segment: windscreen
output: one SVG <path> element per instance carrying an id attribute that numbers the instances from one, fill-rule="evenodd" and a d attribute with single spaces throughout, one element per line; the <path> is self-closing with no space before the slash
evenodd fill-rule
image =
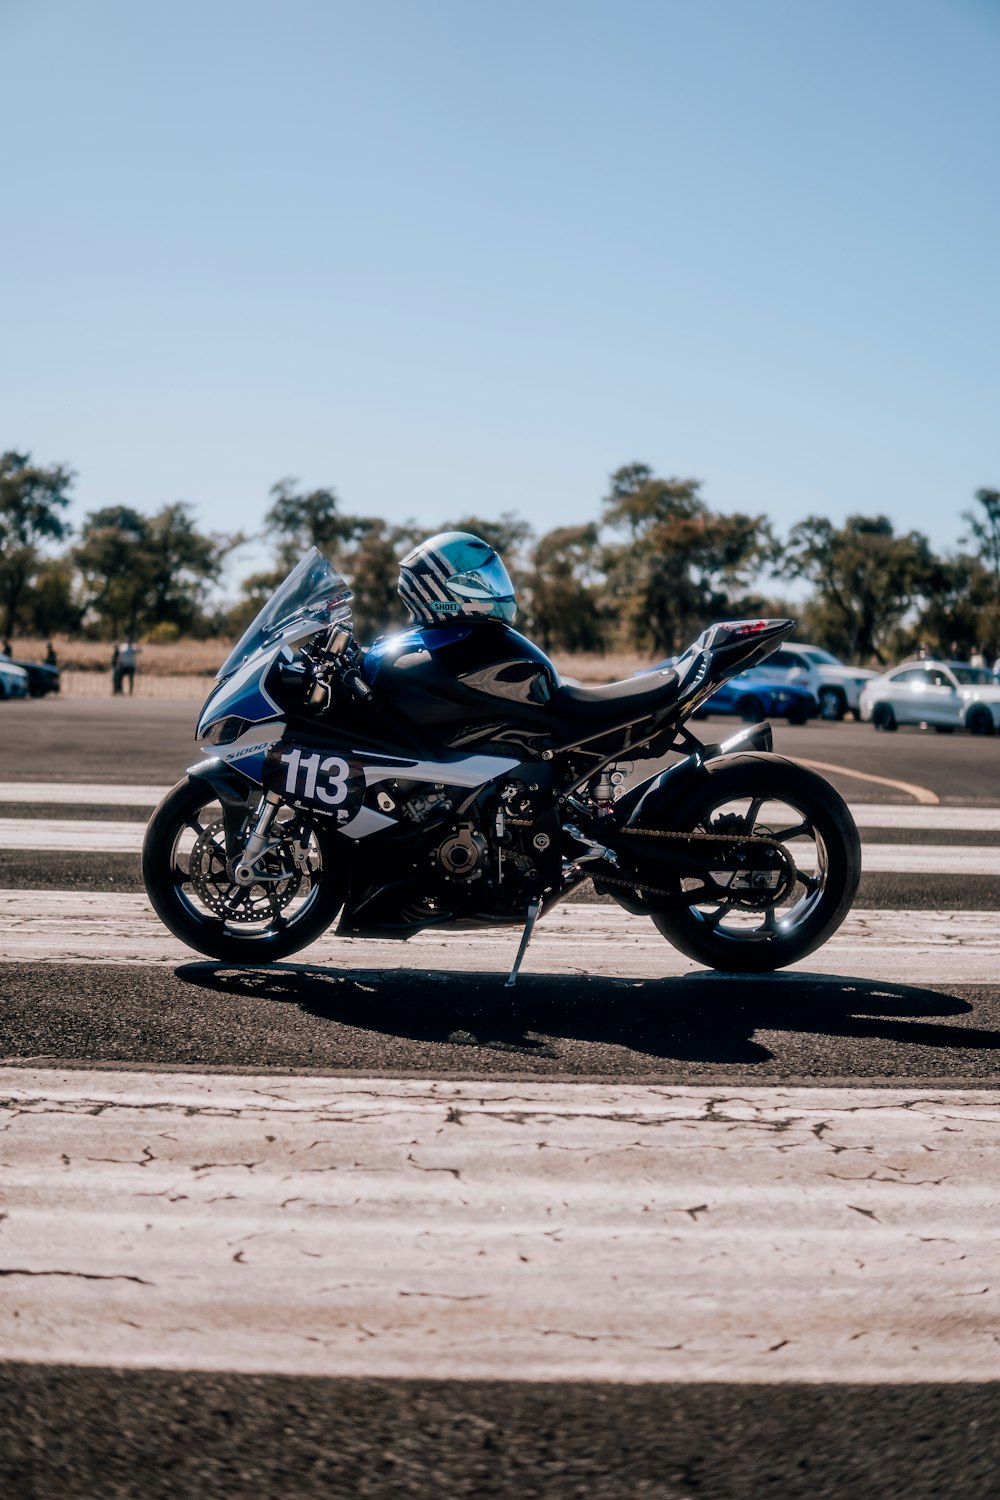
<path id="1" fill-rule="evenodd" d="M 997 686 L 997 680 L 988 669 L 952 664 L 951 669 L 960 684 L 964 685 L 985 686 Z"/>
<path id="2" fill-rule="evenodd" d="M 313 619 L 324 625 L 350 616 L 349 602 L 353 595 L 346 581 L 315 547 L 308 551 L 278 587 L 241 637 L 216 675 L 218 680 L 229 676 L 250 656 L 264 645 L 274 640 L 296 622 Z"/>

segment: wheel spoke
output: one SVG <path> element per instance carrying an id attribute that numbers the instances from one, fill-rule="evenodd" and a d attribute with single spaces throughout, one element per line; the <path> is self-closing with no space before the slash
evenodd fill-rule
<path id="1" fill-rule="evenodd" d="M 717 927 L 730 908 L 721 903 L 714 912 L 700 912 L 701 918 L 705 926 L 712 928 Z"/>
<path id="2" fill-rule="evenodd" d="M 803 820 L 800 824 L 772 832 L 767 836 L 778 842 L 784 842 L 792 838 L 812 835 L 814 831 L 812 824 L 807 820 Z"/>
<path id="3" fill-rule="evenodd" d="M 251 892 L 249 887 L 245 888 L 240 888 L 235 896 L 228 902 L 224 903 L 224 908 L 228 916 L 236 918 L 239 907 L 246 907 L 251 898 Z"/>
<path id="4" fill-rule="evenodd" d="M 274 888 L 269 886 L 265 888 L 265 892 L 266 898 L 271 909 L 275 927 L 280 928 L 287 926 L 287 920 L 282 916 L 281 906 Z"/>
<path id="5" fill-rule="evenodd" d="M 745 825 L 747 833 L 751 834 L 764 801 L 764 797 L 755 797 L 751 801 L 745 820 Z"/>

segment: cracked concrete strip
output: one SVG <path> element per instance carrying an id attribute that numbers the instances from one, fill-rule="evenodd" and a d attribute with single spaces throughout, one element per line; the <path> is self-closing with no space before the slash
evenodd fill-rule
<path id="1" fill-rule="evenodd" d="M 1000 1099 L 994 1092 L 646 1086 L 136 1073 L 4 1068 L 0 1073 L 0 1272 L 0 1356 L 11 1360 L 333 1375 L 535 1379 L 818 1381 L 994 1380 L 1000 1378 Z"/>
<path id="2" fill-rule="evenodd" d="M 993 983 L 1000 968 L 1000 932 L 994 912 L 949 910 L 921 912 L 918 925 L 909 911 L 855 909 L 825 947 L 785 971 L 925 985 Z M 170 966 L 202 958 L 166 932 L 143 895 L 20 890 L 4 892 L 0 961 Z M 539 925 L 527 953 L 524 971 L 642 978 L 687 975 L 698 968 L 662 939 L 647 918 L 631 916 L 615 905 L 588 903 L 557 906 Z M 427 931 L 405 943 L 343 939 L 329 933 L 295 956 L 294 962 L 328 966 L 352 973 L 406 969 L 506 973 L 516 950 L 519 930 L 513 927 L 467 932 Z M 781 983 L 780 976 L 765 975 L 755 982 Z"/>

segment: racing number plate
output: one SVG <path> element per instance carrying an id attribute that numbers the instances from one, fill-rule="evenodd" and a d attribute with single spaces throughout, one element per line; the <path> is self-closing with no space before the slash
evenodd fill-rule
<path id="1" fill-rule="evenodd" d="M 333 815 L 338 822 L 345 822 L 354 817 L 361 807 L 366 787 L 363 764 L 357 760 L 293 745 L 286 741 L 280 741 L 269 749 L 265 762 L 263 780 L 264 788 L 296 802 L 304 802 Z"/>

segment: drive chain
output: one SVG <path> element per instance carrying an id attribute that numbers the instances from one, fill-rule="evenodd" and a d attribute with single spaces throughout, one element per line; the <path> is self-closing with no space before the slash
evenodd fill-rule
<path id="1" fill-rule="evenodd" d="M 661 830 L 628 827 L 620 831 L 628 834 L 642 837 L 701 842 L 721 842 L 731 845 L 756 844 L 770 845 L 774 840 L 758 835 L 713 834 L 698 830 L 691 831 Z M 610 876 L 602 872 L 591 877 L 601 885 L 615 886 L 628 890 L 672 898 L 676 893 L 638 880 L 629 880 Z M 530 828 L 534 826 L 534 820 L 516 818 L 508 816 L 505 821 L 509 827 Z"/>
<path id="2" fill-rule="evenodd" d="M 760 835 L 718 834 L 695 830 L 690 831 L 658 830 L 634 827 L 625 827 L 617 831 L 625 835 L 676 840 L 681 839 L 699 842 L 723 842 L 733 845 L 746 844 L 764 845 L 774 844 L 774 839 Z M 508 816 L 505 820 L 508 827 L 529 828 L 535 826 L 533 819 L 520 819 Z"/>

